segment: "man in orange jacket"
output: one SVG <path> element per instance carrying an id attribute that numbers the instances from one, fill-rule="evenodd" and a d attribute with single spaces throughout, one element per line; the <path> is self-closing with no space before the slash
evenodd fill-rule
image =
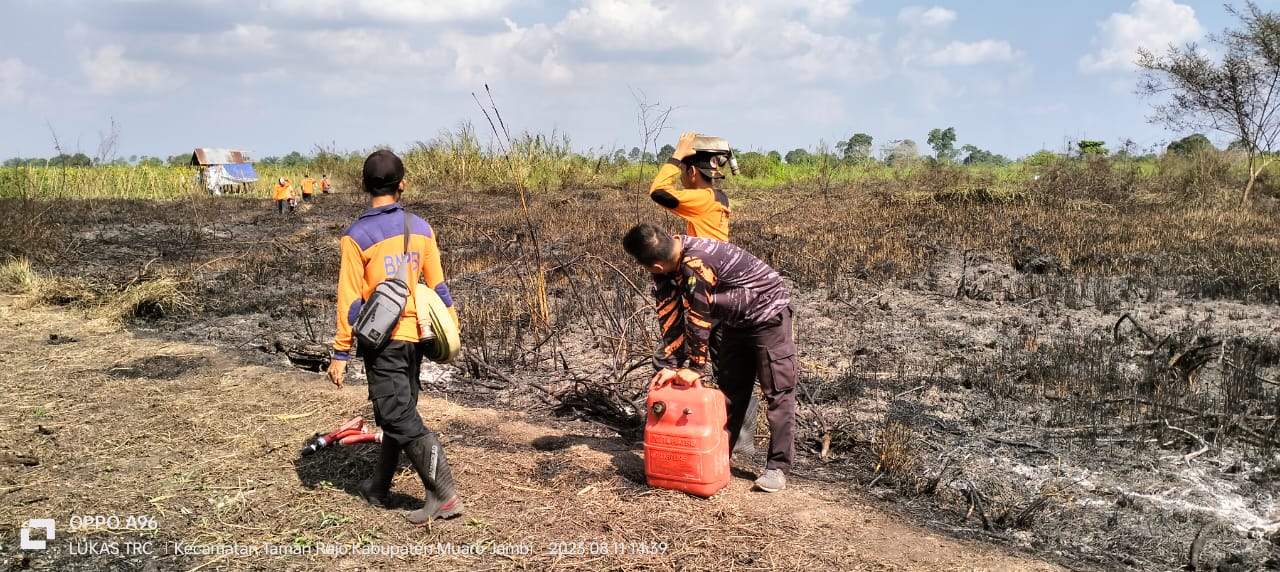
<path id="1" fill-rule="evenodd" d="M 407 515 L 415 525 L 460 515 L 464 507 L 455 490 L 451 470 L 437 434 L 427 430 L 417 409 L 420 366 L 427 348 L 420 338 L 418 320 L 429 318 L 417 315 L 416 288 L 419 276 L 437 293 L 457 322 L 457 314 L 442 270 L 436 234 L 428 222 L 409 214 L 410 237 L 407 252 L 404 246 L 406 214 L 399 201 L 404 188 L 404 165 L 391 151 L 379 150 L 370 155 L 364 163 L 362 187 L 370 196 L 370 207 L 346 231 L 340 242 L 341 256 L 337 294 L 337 324 L 333 358 L 327 372 L 332 383 L 341 388 L 353 345 L 352 327 L 362 306 L 379 282 L 395 276 L 401 265 L 409 265 L 410 288 L 404 311 L 387 344 L 381 348 L 360 347 L 368 382 L 368 391 L 376 421 L 384 433 L 380 455 L 372 477 L 359 485 L 358 492 L 371 506 L 385 506 L 401 450 L 408 456 L 424 484 L 427 496 L 423 507 Z"/>
<path id="2" fill-rule="evenodd" d="M 705 152 L 695 152 L 693 145 L 697 133 L 687 132 L 681 136 L 671 157 L 659 170 L 652 182 L 650 192 L 651 199 L 669 211 L 687 221 L 686 235 L 728 241 L 730 212 L 728 198 L 718 186 L 723 176 L 715 162 L 716 156 Z M 676 189 L 673 184 L 678 175 L 683 189 Z"/>
<path id="3" fill-rule="evenodd" d="M 317 181 L 308 174 L 305 174 L 300 183 L 303 200 L 304 203 L 310 203 L 316 187 Z"/>
<path id="4" fill-rule="evenodd" d="M 288 178 L 280 177 L 273 190 L 273 199 L 276 203 L 279 214 L 284 214 L 289 213 L 292 207 L 293 195 L 291 182 Z"/>

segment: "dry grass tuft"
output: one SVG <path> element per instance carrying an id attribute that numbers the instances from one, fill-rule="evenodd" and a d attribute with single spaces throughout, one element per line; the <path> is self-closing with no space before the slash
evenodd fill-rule
<path id="1" fill-rule="evenodd" d="M 0 292 L 12 294 L 25 294 L 36 290 L 40 284 L 40 277 L 32 268 L 29 260 L 24 257 L 11 258 L 11 259 L 0 266 Z"/>
<path id="2" fill-rule="evenodd" d="M 85 304 L 95 299 L 96 295 L 88 281 L 78 277 L 51 276 L 42 278 L 34 292 L 35 296 L 34 301 L 39 304 L 58 306 Z"/>
<path id="3" fill-rule="evenodd" d="M 919 464 L 915 451 L 915 433 L 912 428 L 899 421 L 890 421 L 882 429 L 878 431 L 872 442 L 872 448 L 878 459 L 878 463 L 875 472 L 897 477 L 910 477 L 914 468 Z"/>
<path id="4" fill-rule="evenodd" d="M 162 277 L 157 279 L 130 285 L 117 294 L 106 297 L 95 313 L 99 316 L 113 322 L 122 323 L 136 318 L 147 319 L 158 319 L 192 312 L 197 308 L 192 299 L 183 292 L 183 284 L 172 277 Z"/>

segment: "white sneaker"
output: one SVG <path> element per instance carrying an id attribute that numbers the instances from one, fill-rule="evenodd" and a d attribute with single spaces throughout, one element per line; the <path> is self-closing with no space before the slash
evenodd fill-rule
<path id="1" fill-rule="evenodd" d="M 780 491 L 786 487 L 786 477 L 781 469 L 767 469 L 760 477 L 755 480 L 755 487 L 762 491 L 771 493 Z"/>

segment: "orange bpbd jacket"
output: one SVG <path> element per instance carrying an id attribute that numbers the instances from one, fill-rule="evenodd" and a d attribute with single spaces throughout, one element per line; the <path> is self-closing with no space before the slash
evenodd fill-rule
<path id="1" fill-rule="evenodd" d="M 291 184 L 287 179 L 284 184 L 277 183 L 274 188 L 273 193 L 273 200 L 287 200 L 293 197 L 292 193 Z"/>
<path id="2" fill-rule="evenodd" d="M 314 193 L 315 183 L 316 185 L 316 180 L 308 177 L 301 180 L 301 190 L 304 195 L 310 195 Z"/>
<path id="3" fill-rule="evenodd" d="M 401 264 L 409 264 L 409 295 L 404 313 L 392 336 L 393 340 L 415 343 L 419 341 L 418 317 L 416 313 L 415 285 L 421 275 L 427 286 L 433 288 L 449 309 L 456 324 L 458 318 L 449 289 L 445 282 L 435 235 L 429 223 L 411 214 L 411 237 L 407 256 L 403 249 L 404 211 L 399 202 L 391 205 L 368 209 L 349 227 L 340 241 L 341 259 L 337 292 L 337 332 L 334 342 L 334 360 L 348 360 L 353 346 L 352 327 L 364 302 L 379 282 L 395 275 Z"/>
<path id="4" fill-rule="evenodd" d="M 729 238 L 729 227 L 730 211 L 727 197 L 722 191 L 711 188 L 702 188 L 675 190 L 673 182 L 681 173 L 682 162 L 670 158 L 659 170 L 651 185 L 650 196 L 657 203 L 671 212 L 687 221 L 687 235 L 704 238 L 709 238 L 727 242 Z"/>

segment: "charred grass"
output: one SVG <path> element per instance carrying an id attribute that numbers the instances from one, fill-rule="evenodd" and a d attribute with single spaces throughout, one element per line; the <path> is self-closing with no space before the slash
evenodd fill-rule
<path id="1" fill-rule="evenodd" d="M 1213 166 L 1147 179 L 1103 164 L 1047 168 L 1037 181 L 1021 183 L 942 168 L 850 187 L 734 191 L 734 240 L 784 273 L 801 303 L 797 324 L 803 364 L 799 479 L 848 483 L 952 534 L 985 538 L 1102 567 L 1169 568 L 1185 565 L 1188 546 L 1217 515 L 1168 509 L 1136 491 L 1092 482 L 1090 475 L 1106 472 L 1150 480 L 1198 466 L 1237 476 L 1242 492 L 1274 490 L 1280 409 L 1276 332 L 1260 325 L 1280 298 L 1280 227 L 1275 206 L 1264 202 L 1245 210 L 1221 207 L 1204 181 L 1221 176 Z M 460 302 L 465 350 L 457 365 L 471 382 L 436 389 L 492 406 L 558 411 L 634 437 L 656 330 L 646 301 L 647 279 L 616 246 L 622 233 L 637 221 L 658 220 L 674 232 L 683 228 L 635 190 L 596 188 L 534 193 L 529 221 L 509 192 L 410 191 L 407 205 L 438 230 L 449 284 Z M 38 285 L 6 288 L 39 303 L 101 310 L 134 327 L 180 339 L 215 342 L 262 358 L 288 345 L 323 349 L 333 330 L 337 237 L 363 207 L 360 195 L 338 193 L 290 217 L 277 217 L 265 201 L 231 198 L 159 202 L 118 200 L 59 201 L 57 209 L 12 205 L 40 213 L 40 242 L 10 231 L 0 253 L 29 260 Z M 1202 556 L 1229 565 L 1275 565 L 1275 534 L 1217 531 Z M 574 470 L 549 457 L 528 469 L 550 481 L 585 487 L 607 481 L 601 470 Z M 1211 322 L 1173 317 L 1187 307 L 1222 302 L 1228 315 Z M 941 331 L 941 318 L 992 332 L 981 340 L 967 330 Z M 351 524 L 313 514 L 310 529 Z M 6 284 L 34 284 L 8 265 Z M 831 329 L 807 328 L 803 318 L 833 320 Z M 249 510 L 231 495 L 226 510 Z M 135 362 L 133 370 L 167 365 Z"/>

